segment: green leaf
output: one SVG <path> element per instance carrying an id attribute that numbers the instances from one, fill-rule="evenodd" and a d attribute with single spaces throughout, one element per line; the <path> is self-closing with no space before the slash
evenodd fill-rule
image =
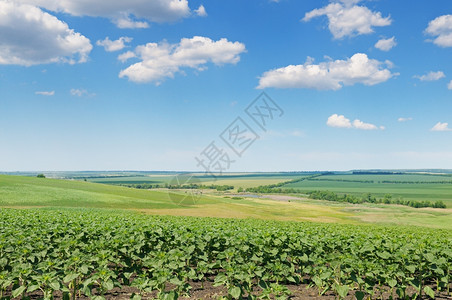
<path id="1" fill-rule="evenodd" d="M 82 265 L 80 269 L 81 273 L 86 274 L 87 274 L 89 269 L 87 265 Z"/>
<path id="2" fill-rule="evenodd" d="M 259 286 L 260 287 L 265 290 L 266 289 L 269 287 L 267 283 L 265 281 L 261 280 L 260 280 L 258 284 Z"/>
<path id="3" fill-rule="evenodd" d="M 112 280 L 107 280 L 107 281 L 103 283 L 103 288 L 104 286 L 106 290 L 110 290 L 114 288 L 114 284 Z"/>
<path id="4" fill-rule="evenodd" d="M 383 252 L 377 252 L 377 254 L 380 258 L 385 259 L 386 259 L 390 258 L 391 254 L 385 251 Z"/>
<path id="5" fill-rule="evenodd" d="M 180 280 L 176 277 L 175 277 L 171 279 L 170 282 L 171 283 L 177 286 L 181 285 L 182 283 L 183 285 L 183 281 Z"/>
<path id="6" fill-rule="evenodd" d="M 141 295 L 133 293 L 134 294 L 132 294 L 130 299 L 133 300 L 141 300 L 142 299 Z"/>
<path id="7" fill-rule="evenodd" d="M 392 279 L 388 281 L 389 286 L 392 288 L 397 285 L 397 281 L 394 279 Z"/>
<path id="8" fill-rule="evenodd" d="M 344 286 L 336 285 L 335 288 L 338 294 L 341 298 L 345 298 L 347 296 L 349 289 L 350 288 L 346 285 Z"/>
<path id="9" fill-rule="evenodd" d="M 355 294 L 355 296 L 357 300 L 363 300 L 365 296 L 365 293 L 361 291 L 356 291 Z"/>
<path id="10" fill-rule="evenodd" d="M 178 299 L 178 295 L 175 291 L 171 291 L 162 295 L 164 296 L 159 298 L 162 298 L 160 299 L 169 300 L 174 300 Z"/>
<path id="11" fill-rule="evenodd" d="M 58 281 L 54 281 L 50 283 L 49 286 L 54 290 L 59 290 L 60 288 L 60 283 Z"/>
<path id="12" fill-rule="evenodd" d="M 12 297 L 15 298 L 21 295 L 26 289 L 26 287 L 24 286 L 20 286 L 20 287 L 12 291 Z"/>
<path id="13" fill-rule="evenodd" d="M 79 276 L 79 275 L 75 273 L 72 273 L 67 275 L 63 278 L 63 282 L 67 283 L 71 282 Z"/>
<path id="14" fill-rule="evenodd" d="M 238 299 L 240 297 L 241 293 L 241 289 L 238 287 L 233 287 L 229 289 L 229 294 L 234 298 Z"/>
<path id="15" fill-rule="evenodd" d="M 39 289 L 41 287 L 38 285 L 30 285 L 27 289 L 27 293 L 30 293 L 35 291 Z"/>
<path id="16" fill-rule="evenodd" d="M 423 290 L 425 291 L 423 292 L 431 298 L 434 299 L 435 297 L 435 293 L 429 286 L 425 286 Z"/>
<path id="17" fill-rule="evenodd" d="M 412 265 L 408 265 L 407 267 L 406 265 L 406 269 L 411 273 L 414 273 L 416 269 L 416 266 Z"/>

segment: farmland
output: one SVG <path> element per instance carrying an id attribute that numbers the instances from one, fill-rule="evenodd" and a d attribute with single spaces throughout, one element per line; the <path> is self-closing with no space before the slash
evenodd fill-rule
<path id="1" fill-rule="evenodd" d="M 450 185 L 448 175 L 402 174 L 398 175 L 310 174 L 232 174 L 215 180 L 207 176 L 197 178 L 202 185 L 234 184 L 233 191 L 219 191 L 207 189 L 194 202 L 188 196 L 192 190 L 180 188 L 172 189 L 161 188 L 145 189 L 130 188 L 122 185 L 152 182 L 171 184 L 173 176 L 169 174 L 127 174 L 116 176 L 85 174 L 76 180 L 0 175 L 0 297 L 29 299 L 53 297 L 67 299 L 89 298 L 94 299 L 209 299 L 285 299 L 289 298 L 350 299 L 411 299 L 418 297 L 444 299 L 450 296 L 452 253 L 452 209 L 415 208 L 404 206 L 373 203 L 354 204 L 311 199 L 304 194 L 313 190 L 329 190 L 341 193 L 372 193 L 376 195 L 392 193 L 397 196 L 423 200 L 419 193 L 436 195 L 450 206 Z M 300 192 L 293 194 L 256 194 L 238 193 L 237 189 L 263 186 L 276 183 L 285 188 L 296 188 Z M 301 181 L 283 184 L 296 179 Z"/>
<path id="2" fill-rule="evenodd" d="M 60 180 L 45 178 L 0 175 L 0 207 L 23 208 L 89 208 L 118 209 L 156 215 L 193 216 L 199 217 L 210 216 L 225 218 L 253 218 L 269 220 L 327 222 L 353 224 L 368 223 L 394 224 L 401 225 L 418 225 L 435 228 L 450 228 L 452 224 L 452 214 L 450 209 L 441 210 L 435 209 L 420 209 L 391 205 L 370 204 L 354 205 L 309 199 L 304 196 L 294 196 L 292 201 L 282 201 L 264 196 L 257 198 L 243 196 L 234 198 L 227 193 L 208 190 L 195 203 L 179 203 L 190 192 L 186 190 L 173 190 L 157 189 L 147 190 L 73 180 Z M 270 179 L 265 178 L 264 182 Z"/>
<path id="3" fill-rule="evenodd" d="M 225 185 L 240 186 L 245 188 L 250 187 L 255 187 L 261 185 L 277 183 L 286 181 L 304 176 L 304 173 L 245 173 L 231 174 L 214 177 L 200 173 L 195 173 L 193 174 L 200 183 L 206 185 L 214 184 L 221 185 Z M 140 184 L 144 183 L 151 184 L 157 184 L 161 185 L 170 184 L 176 174 L 143 174 L 145 175 L 125 176 L 114 176 L 92 177 L 87 177 L 87 181 L 91 182 L 116 185 L 121 185 Z"/>
<path id="4" fill-rule="evenodd" d="M 291 296 L 298 298 L 319 296 L 343 298 L 353 296 L 357 299 L 371 298 L 411 298 L 422 295 L 446 299 L 449 293 L 452 262 L 452 235 L 450 231 L 400 227 L 360 226 L 290 222 L 176 217 L 154 217 L 108 211 L 84 210 L 25 210 L 1 209 L 0 243 L 0 296 L 25 297 L 43 296 L 49 300 L 55 294 L 67 299 L 83 296 L 101 300 L 107 297 L 175 299 L 181 297 L 210 298 L 285 299 Z"/>
<path id="5" fill-rule="evenodd" d="M 397 175 L 355 175 L 329 175 L 321 176 L 311 179 L 302 181 L 292 184 L 288 184 L 283 187 L 288 188 L 296 188 L 302 192 L 306 192 L 314 190 L 328 190 L 340 193 L 346 193 L 354 195 L 361 195 L 367 193 L 371 193 L 376 195 L 382 197 L 386 194 L 390 194 L 395 198 L 400 198 L 406 200 L 420 201 L 427 200 L 433 201 L 440 200 L 444 202 L 448 207 L 452 207 L 452 177 L 448 175 L 403 174 Z"/>

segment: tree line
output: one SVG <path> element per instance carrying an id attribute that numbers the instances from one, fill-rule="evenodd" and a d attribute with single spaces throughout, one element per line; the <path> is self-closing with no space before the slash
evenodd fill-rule
<path id="1" fill-rule="evenodd" d="M 383 198 L 378 198 L 374 196 L 370 193 L 367 193 L 361 196 L 358 196 L 347 194 L 340 195 L 331 191 L 312 191 L 307 193 L 311 199 L 323 200 L 339 202 L 346 202 L 356 204 L 364 203 L 389 204 L 395 204 L 408 206 L 416 208 L 432 207 L 433 208 L 447 208 L 443 201 L 439 200 L 432 202 L 427 200 L 421 201 L 417 201 L 398 199 L 393 199 L 391 194 L 385 194 Z"/>
<path id="2" fill-rule="evenodd" d="M 230 185 L 210 185 L 192 184 L 194 183 L 179 185 L 172 185 L 167 183 L 163 184 L 155 184 L 141 183 L 139 184 L 119 184 L 122 186 L 139 189 L 154 189 L 158 188 L 177 189 L 214 189 L 218 191 L 225 191 L 234 189 L 234 186 Z"/>

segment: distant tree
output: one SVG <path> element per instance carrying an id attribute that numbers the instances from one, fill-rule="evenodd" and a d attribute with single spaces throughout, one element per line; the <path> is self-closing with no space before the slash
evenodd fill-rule
<path id="1" fill-rule="evenodd" d="M 42 174 L 38 174 L 37 177 L 38 178 L 46 178 L 44 174 L 40 173 Z"/>
<path id="2" fill-rule="evenodd" d="M 392 199 L 392 195 L 388 194 L 385 194 L 384 197 L 383 202 L 386 204 L 390 204 Z"/>
<path id="3" fill-rule="evenodd" d="M 446 208 L 446 206 L 443 201 L 439 200 L 437 201 L 433 204 L 434 209 L 435 208 Z"/>
<path id="4" fill-rule="evenodd" d="M 239 187 L 237 191 L 238 192 L 240 193 L 244 191 L 242 187 Z"/>

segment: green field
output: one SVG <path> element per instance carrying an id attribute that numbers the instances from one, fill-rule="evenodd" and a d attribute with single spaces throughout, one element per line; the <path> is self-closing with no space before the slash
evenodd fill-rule
<path id="1" fill-rule="evenodd" d="M 418 209 L 396 205 L 370 204 L 353 205 L 346 203 L 336 203 L 293 196 L 290 202 L 276 198 L 276 196 L 259 198 L 243 197 L 236 198 L 220 192 L 212 191 L 204 191 L 203 196 L 194 203 L 190 202 L 190 198 L 185 198 L 190 191 L 186 190 L 168 190 L 162 189 L 144 190 L 111 185 L 72 180 L 64 180 L 4 175 L 0 175 L 0 207 L 27 208 L 39 207 L 46 208 L 92 208 L 125 209 L 156 215 L 194 216 L 200 217 L 207 216 L 226 218 L 251 218 L 271 220 L 296 221 L 305 221 L 358 224 L 365 223 L 371 223 L 407 225 L 414 225 L 437 228 L 452 228 L 452 213 L 450 209 Z M 270 178 L 262 176 L 257 180 L 255 176 L 250 179 L 242 176 L 244 182 L 252 181 L 255 185 L 269 182 Z M 275 182 L 283 180 L 275 175 Z M 226 180 L 234 180 L 240 184 L 240 179 L 236 178 Z"/>
<path id="2" fill-rule="evenodd" d="M 433 201 L 440 200 L 444 202 L 448 207 L 452 207 L 452 183 L 429 183 L 427 182 L 448 181 L 452 181 L 452 177 L 448 176 L 430 175 L 411 175 L 403 174 L 401 175 L 330 175 L 320 176 L 312 179 L 285 185 L 284 188 L 294 188 L 298 189 L 302 192 L 307 192 L 315 190 L 327 190 L 339 193 L 344 193 L 356 195 L 362 195 L 367 193 L 371 193 L 376 196 L 382 197 L 386 194 L 391 194 L 393 198 L 398 198 L 406 200 L 422 201 L 425 200 Z M 401 181 L 405 183 L 381 183 L 384 181 Z M 365 181 L 372 181 L 371 183 Z"/>
<path id="3" fill-rule="evenodd" d="M 205 175 L 201 173 L 194 173 L 197 182 L 204 185 L 231 185 L 237 187 L 239 186 L 244 188 L 276 183 L 282 182 L 297 178 L 304 175 L 301 173 L 240 173 L 223 175 L 214 177 Z M 86 177 L 87 181 L 91 182 L 116 185 L 151 184 L 157 184 L 162 185 L 167 184 L 171 184 L 177 174 L 172 173 L 170 174 L 138 174 L 131 176 L 111 176 L 95 177 L 97 176 Z M 77 179 L 81 179 L 79 175 Z"/>
<path id="4" fill-rule="evenodd" d="M 170 197 L 168 192 L 143 190 L 127 188 L 123 187 L 71 180 L 60 180 L 54 179 L 0 175 L 0 205 L 12 207 L 33 207 L 37 206 L 44 207 L 82 207 L 103 208 L 126 209 L 154 209 L 175 208 L 179 207 L 174 202 L 178 203 L 179 197 L 183 197 L 183 194 L 171 193 L 175 200 Z M 205 196 L 199 199 L 199 204 L 213 203 L 213 199 Z"/>
<path id="5" fill-rule="evenodd" d="M 403 299 L 414 299 L 422 294 L 443 299 L 449 296 L 452 267 L 452 232 L 444 230 L 433 230 L 424 228 L 368 226 L 226 219 L 149 216 L 104 210 L 86 209 L 42 210 L 0 209 L 0 297 L 5 300 L 10 298 L 35 299 L 39 297 L 50 299 L 59 293 L 63 299 L 76 299 L 82 297 L 96 300 L 115 299 L 268 299 L 308 299 L 324 295 L 325 299 L 393 299 L 398 295 Z"/>
<path id="6" fill-rule="evenodd" d="M 183 190 L 143 190 L 118 186 L 86 182 L 82 181 L 0 175 L 0 207 L 27 208 L 37 207 L 58 208 L 94 208 L 125 209 L 144 212 L 150 214 L 184 215 L 191 216 L 210 216 L 240 218 L 252 218 L 287 220 L 299 220 L 316 219 L 321 222 L 327 221 L 331 222 L 348 223 L 353 222 L 349 213 L 341 212 L 339 208 L 317 205 L 304 205 L 297 203 L 283 203 L 276 201 L 269 201 L 257 199 L 235 199 L 207 194 L 196 200 L 195 206 L 189 199 L 185 202 L 179 203 L 191 191 Z"/>
<path id="7" fill-rule="evenodd" d="M 76 180 L 0 175 L 0 299 L 33 299 L 58 295 L 65 299 L 84 297 L 95 300 L 114 299 L 258 299 L 304 299 L 318 297 L 322 299 L 364 299 L 368 297 L 386 299 L 412 299 L 420 294 L 445 298 L 450 296 L 452 268 L 452 209 L 414 208 L 405 206 L 367 203 L 355 204 L 309 199 L 301 194 L 280 194 L 250 195 L 206 189 L 195 202 L 191 197 L 192 189 L 139 189 L 119 186 L 117 182 L 147 179 L 157 181 L 170 180 L 171 174 L 147 174 L 138 176 L 128 175 L 101 179 L 109 184 Z M 416 183 L 436 176 L 422 175 L 358 175 L 326 175 L 290 184 L 299 189 L 335 189 L 349 193 L 397 193 L 404 197 L 414 195 L 423 200 L 420 190 L 450 199 L 450 184 Z M 214 180 L 200 175 L 202 184 L 231 184 L 242 187 L 280 183 L 303 177 L 298 174 L 235 174 Z M 412 178 L 412 183 L 384 184 L 378 181 L 394 178 Z M 438 193 L 441 186 L 444 193 Z"/>

